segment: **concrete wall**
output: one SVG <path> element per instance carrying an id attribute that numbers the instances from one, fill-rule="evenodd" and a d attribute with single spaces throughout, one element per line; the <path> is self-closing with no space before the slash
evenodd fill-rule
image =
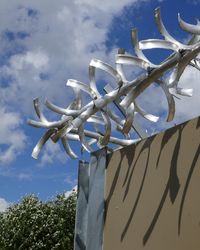
<path id="1" fill-rule="evenodd" d="M 138 250 L 142 249 L 155 250 L 183 250 L 185 249 L 200 250 L 200 142 L 200 118 L 197 118 L 135 144 L 114 152 L 109 158 L 106 172 L 105 195 L 106 206 L 105 213 L 105 224 L 103 234 L 103 250 Z"/>

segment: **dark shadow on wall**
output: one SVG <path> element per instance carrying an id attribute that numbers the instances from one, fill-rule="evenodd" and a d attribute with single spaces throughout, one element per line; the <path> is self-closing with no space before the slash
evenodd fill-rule
<path id="1" fill-rule="evenodd" d="M 106 214 L 107 208 L 108 208 L 112 197 L 117 184 L 120 173 L 121 168 L 123 167 L 122 164 L 124 157 L 127 157 L 127 151 L 129 154 L 129 158 L 128 156 L 129 161 L 129 165 L 131 165 L 131 161 L 132 163 L 134 156 L 135 146 L 135 144 L 133 149 L 133 146 L 129 147 L 129 146 L 124 148 L 120 150 L 121 155 L 120 160 L 117 167 L 116 166 L 116 170 L 112 183 L 108 196 L 105 202 L 105 219 L 106 221 L 107 212 Z M 111 161 L 112 156 L 113 155 L 109 155 L 109 157 L 107 159 L 107 167 L 109 164 L 110 159 Z M 131 152 L 129 151 L 131 148 Z"/>
<path id="2" fill-rule="evenodd" d="M 169 189 L 169 181 L 168 181 L 165 189 L 161 200 L 157 210 L 156 211 L 156 212 L 150 225 L 143 238 L 143 244 L 144 246 L 147 242 L 155 226 L 160 214 L 166 199 Z"/>
<path id="3" fill-rule="evenodd" d="M 180 205 L 178 221 L 178 235 L 180 235 L 181 229 L 181 224 L 183 208 L 187 192 L 192 176 L 193 173 L 195 168 L 198 165 L 196 164 L 200 154 L 200 144 L 196 152 L 192 163 L 190 168 L 189 173 L 187 177 L 186 183 L 184 188 L 182 197 Z"/>
<path id="4" fill-rule="evenodd" d="M 198 119 L 196 128 L 198 129 L 200 126 L 200 116 Z"/>
<path id="5" fill-rule="evenodd" d="M 174 150 L 172 157 L 171 162 L 169 177 L 167 184 L 158 207 L 150 225 L 145 234 L 143 238 L 143 244 L 145 245 L 149 239 L 158 220 L 164 204 L 165 203 L 168 192 L 169 192 L 171 202 L 174 203 L 176 199 L 180 186 L 179 179 L 177 175 L 177 165 L 179 153 L 181 142 L 181 138 L 182 132 L 184 128 L 187 124 L 185 123 L 166 132 L 171 134 L 170 138 L 178 131 L 178 137 L 175 145 Z M 163 149 L 162 147 L 161 150 Z"/>
<path id="6" fill-rule="evenodd" d="M 177 131 L 178 130 L 178 126 L 175 126 L 175 127 L 168 130 L 169 131 L 164 132 L 161 144 L 161 147 L 159 152 L 157 161 L 156 166 L 156 168 L 158 168 L 160 160 L 161 154 L 163 150 L 163 149 L 169 141 Z M 181 125 L 181 126 L 185 127 L 186 126 L 188 122 L 186 122 Z"/>
<path id="7" fill-rule="evenodd" d="M 153 141 L 155 137 L 154 135 L 147 140 L 145 142 L 140 152 L 139 153 L 137 158 L 132 169 L 132 171 L 129 177 L 129 178 L 125 192 L 123 200 L 124 201 L 129 191 L 130 184 L 132 179 L 133 172 L 138 161 L 142 153 L 147 149 L 148 151 L 145 168 L 138 194 L 137 195 L 136 200 L 135 202 L 132 210 L 128 220 L 122 232 L 121 236 L 121 240 L 122 242 L 128 230 L 133 218 L 135 212 L 141 195 L 145 179 L 147 171 L 149 164 L 150 150 L 151 144 Z"/>
<path id="8" fill-rule="evenodd" d="M 159 220 L 163 208 L 166 202 L 166 200 L 172 204 L 177 203 L 177 197 L 182 195 L 179 209 L 179 213 L 177 217 L 178 225 L 178 235 L 180 235 L 181 229 L 181 223 L 185 200 L 195 167 L 197 167 L 200 153 L 200 144 L 195 154 L 190 166 L 188 166 L 188 174 L 185 179 L 184 183 L 180 182 L 177 171 L 179 158 L 181 156 L 180 152 L 183 132 L 187 126 L 188 122 L 187 122 L 165 131 L 160 139 L 162 140 L 160 146 L 158 154 L 156 152 L 155 169 L 162 167 L 162 162 L 166 153 L 166 147 L 170 148 L 170 152 L 171 158 L 166 160 L 168 165 L 169 165 L 168 176 L 166 176 L 166 186 L 164 186 L 160 198 L 158 198 L 158 205 L 155 210 L 150 222 L 143 236 L 143 247 L 147 244 Z M 125 189 L 123 196 L 123 203 L 127 198 L 129 191 L 132 191 L 132 182 L 135 175 L 136 168 L 139 162 L 141 155 L 145 152 L 144 162 L 143 162 L 141 167 L 142 175 L 139 185 L 139 189 L 133 202 L 130 214 L 121 233 L 121 242 L 125 240 L 128 230 L 130 230 L 130 225 L 133 226 L 135 213 L 138 207 L 145 184 L 145 181 L 149 167 L 152 152 L 151 148 L 153 147 L 152 143 L 157 135 L 155 135 L 134 145 L 129 146 L 120 150 L 120 157 L 119 162 L 116 162 L 114 177 L 106 202 L 106 212 L 120 177 L 120 172 L 123 167 L 123 161 L 125 157 L 128 162 L 128 167 L 126 167 L 126 171 L 122 181 L 121 187 Z M 192 125 L 194 130 L 200 127 L 200 116 Z M 182 185 L 183 193 L 179 190 Z M 171 149 L 171 140 L 174 143 Z M 143 144 L 138 147 L 141 142 Z M 133 184 L 133 188 L 135 188 L 134 182 Z"/>
<path id="9" fill-rule="evenodd" d="M 156 136 L 151 136 L 153 137 L 147 138 L 149 139 L 145 141 L 144 145 L 143 145 L 141 150 L 138 155 L 133 166 L 127 182 L 126 188 L 124 194 L 123 201 L 125 200 L 127 195 L 129 191 L 131 180 L 132 180 L 135 167 L 141 155 L 144 151 L 144 150 L 149 148 L 155 137 Z M 129 158 L 131 157 L 129 156 L 128 156 Z"/>
<path id="10" fill-rule="evenodd" d="M 135 148 L 136 148 L 134 145 L 134 149 L 131 145 L 130 147 L 127 147 L 126 155 L 127 157 L 128 163 L 128 167 L 123 183 L 122 187 L 124 187 L 127 181 L 131 168 L 131 167 L 133 163 L 133 161 L 135 157 Z"/>
<path id="11" fill-rule="evenodd" d="M 175 133 L 176 133 L 177 129 L 173 129 L 172 131 L 168 131 L 168 132 L 163 134 L 162 143 L 161 141 L 161 146 L 158 156 L 156 164 L 156 168 L 158 168 L 161 156 L 163 149 L 171 138 L 172 138 Z"/>

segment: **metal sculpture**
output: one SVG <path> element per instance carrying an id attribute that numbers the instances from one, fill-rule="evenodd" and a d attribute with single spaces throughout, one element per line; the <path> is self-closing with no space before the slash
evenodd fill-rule
<path id="1" fill-rule="evenodd" d="M 130 138 L 129 133 L 132 127 L 136 111 L 145 118 L 153 122 L 158 121 L 159 117 L 149 114 L 145 111 L 137 104 L 136 99 L 141 93 L 153 83 L 157 83 L 163 90 L 166 96 L 168 104 L 168 112 L 167 121 L 173 120 L 175 113 L 175 104 L 174 97 L 177 95 L 192 96 L 192 89 L 184 89 L 179 87 L 178 83 L 183 72 L 188 65 L 193 66 L 200 71 L 200 59 L 197 57 L 200 52 L 200 21 L 195 25 L 188 24 L 181 19 L 179 14 L 178 19 L 180 26 L 183 30 L 192 34 L 190 41 L 186 45 L 174 39 L 167 31 L 162 21 L 160 10 L 158 7 L 155 11 L 155 18 L 159 31 L 165 39 L 153 39 L 138 41 L 137 30 L 133 29 L 131 34 L 132 42 L 136 56 L 126 54 L 123 49 L 119 49 L 116 59 L 116 68 L 97 59 L 92 59 L 89 65 L 89 85 L 72 79 L 69 79 L 66 85 L 71 87 L 74 91 L 75 95 L 74 101 L 66 108 L 61 108 L 53 104 L 47 100 L 45 104 L 51 110 L 61 115 L 61 120 L 51 122 L 46 119 L 40 108 L 38 98 L 33 101 L 36 114 L 40 121 L 28 120 L 29 124 L 34 127 L 47 129 L 47 131 L 39 141 L 35 147 L 32 154 L 33 158 L 38 158 L 38 155 L 45 142 L 51 138 L 54 142 L 61 141 L 67 154 L 72 158 L 77 157 L 69 145 L 69 141 L 73 140 L 80 141 L 83 148 L 89 152 L 92 151 L 91 145 L 95 143 L 100 148 L 112 143 L 121 146 L 125 146 L 137 141 Z M 106 72 L 116 80 L 116 88 L 107 90 L 108 93 L 104 94 L 100 93 L 97 87 L 95 78 L 96 68 Z M 171 55 L 159 64 L 154 64 L 144 55 L 143 50 L 155 48 L 159 48 L 173 51 Z M 142 68 L 145 72 L 134 80 L 128 81 L 123 70 L 123 65 L 130 65 Z M 123 120 L 110 109 L 107 104 L 118 102 L 118 107 L 123 109 L 125 113 L 125 119 Z M 112 137 L 111 132 L 114 123 L 119 131 L 126 137 L 124 139 Z M 83 105 L 81 91 L 87 93 L 92 100 L 86 106 Z M 87 122 L 93 123 L 95 131 L 85 130 L 83 125 Z M 105 128 L 104 134 L 98 130 L 96 124 L 102 124 Z M 92 138 L 87 142 L 86 137 Z"/>

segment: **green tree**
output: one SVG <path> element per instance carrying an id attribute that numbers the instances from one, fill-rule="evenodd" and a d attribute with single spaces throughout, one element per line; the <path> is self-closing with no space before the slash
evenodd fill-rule
<path id="1" fill-rule="evenodd" d="M 4 213 L 0 213 L 0 250 L 35 250 L 39 249 L 50 250 L 73 250 L 73 244 L 75 221 L 76 198 L 76 194 L 73 193 L 66 199 L 64 195 L 59 195 L 53 200 L 45 203 L 40 201 L 37 197 L 32 195 L 24 198 L 20 203 L 10 206 Z"/>

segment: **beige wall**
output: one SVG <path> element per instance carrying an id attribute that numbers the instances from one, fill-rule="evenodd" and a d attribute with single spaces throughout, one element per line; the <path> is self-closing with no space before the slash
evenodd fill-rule
<path id="1" fill-rule="evenodd" d="M 106 213 L 104 233 L 104 250 L 138 250 L 142 249 L 155 250 L 182 250 L 187 249 L 196 250 L 200 250 L 200 160 L 199 156 L 200 152 L 200 117 L 180 125 L 162 133 L 117 151 L 110 156 L 106 176 L 105 196 L 106 200 Z"/>

